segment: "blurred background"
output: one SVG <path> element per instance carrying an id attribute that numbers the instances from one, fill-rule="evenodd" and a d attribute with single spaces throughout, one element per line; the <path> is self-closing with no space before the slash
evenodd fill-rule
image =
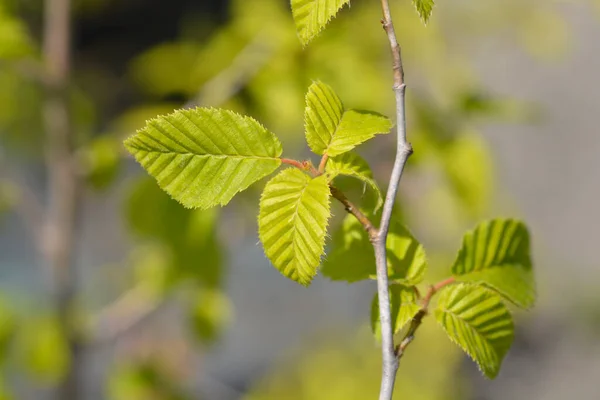
<path id="1" fill-rule="evenodd" d="M 389 48 L 380 26 L 379 1 L 354 0 L 307 49 L 300 48 L 287 0 L 72 0 L 71 55 L 65 52 L 64 0 L 0 0 L 0 399 L 172 400 L 176 399 L 247 400 L 364 400 L 378 396 L 381 353 L 368 328 L 374 281 L 350 285 L 319 277 L 308 290 L 284 278 L 266 261 L 257 236 L 256 218 L 262 182 L 235 198 L 228 207 L 204 212 L 186 210 L 168 198 L 124 151 L 121 140 L 143 126 L 146 119 L 189 105 L 225 107 L 257 118 L 282 139 L 285 157 L 309 158 L 303 135 L 304 93 L 313 79 L 332 84 L 347 106 L 393 114 Z M 600 306 L 598 255 L 600 140 L 596 118 L 600 110 L 600 0 L 438 0 L 430 25 L 423 27 L 409 0 L 394 0 L 393 11 L 408 81 L 409 136 L 415 150 L 401 185 L 399 204 L 402 217 L 427 248 L 430 283 L 447 275 L 463 232 L 483 217 L 516 216 L 526 220 L 532 232 L 539 301 L 531 312 L 515 311 L 517 337 L 498 378 L 489 382 L 429 318 L 400 365 L 396 395 L 397 399 L 596 399 L 600 390 Z M 387 182 L 393 158 L 394 136 L 388 134 L 360 148 L 383 188 Z M 369 204 L 359 185 L 346 184 L 353 200 Z M 345 210 L 333 203 L 333 235 Z"/>

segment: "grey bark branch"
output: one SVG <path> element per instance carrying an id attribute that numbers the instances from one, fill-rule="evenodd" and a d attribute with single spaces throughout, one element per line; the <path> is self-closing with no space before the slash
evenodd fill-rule
<path id="1" fill-rule="evenodd" d="M 382 340 L 382 376 L 379 400 L 392 400 L 395 380 L 398 367 L 398 359 L 395 349 L 388 287 L 387 256 L 386 243 L 394 205 L 403 171 L 408 158 L 412 153 L 412 149 L 406 138 L 405 103 L 405 92 L 404 75 L 401 56 L 401 51 L 396 37 L 388 0 L 381 0 L 383 15 L 382 23 L 389 40 L 392 55 L 393 81 L 393 89 L 395 93 L 397 126 L 397 144 L 395 160 L 382 213 L 379 231 L 373 242 L 375 250 L 380 319 Z"/>
<path id="2" fill-rule="evenodd" d="M 45 5 L 43 40 L 43 48 L 46 73 L 46 97 L 44 105 L 44 119 L 46 135 L 46 161 L 48 173 L 49 201 L 46 224 L 43 231 L 45 256 L 53 277 L 55 302 L 61 326 L 69 346 L 71 362 L 68 373 L 57 389 L 56 398 L 63 400 L 74 400 L 81 396 L 78 389 L 81 357 L 80 343 L 71 313 L 75 292 L 75 277 L 73 259 L 73 251 L 75 243 L 75 228 L 78 203 L 78 179 L 73 167 L 72 130 L 68 96 L 71 57 L 70 53 L 71 43 L 71 5 L 70 0 L 46 0 Z"/>

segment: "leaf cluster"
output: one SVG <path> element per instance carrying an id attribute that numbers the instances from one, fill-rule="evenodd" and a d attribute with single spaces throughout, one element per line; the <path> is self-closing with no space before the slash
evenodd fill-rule
<path id="1" fill-rule="evenodd" d="M 366 161 L 349 151 L 376 135 L 388 133 L 393 125 L 389 119 L 377 113 L 347 109 L 331 87 L 321 82 L 314 82 L 310 87 L 306 96 L 305 119 L 306 138 L 309 146 L 316 154 L 322 156 L 322 171 L 315 169 L 310 162 L 302 162 L 281 158 L 282 146 L 277 137 L 254 119 L 227 110 L 207 108 L 181 110 L 148 121 L 145 127 L 125 141 L 126 148 L 168 194 L 186 207 L 205 209 L 218 205 L 225 205 L 238 193 L 270 174 L 283 164 L 294 164 L 298 169 L 284 169 L 267 183 L 260 200 L 259 235 L 268 258 L 282 274 L 304 285 L 308 285 L 316 274 L 324 254 L 330 210 L 331 186 L 336 177 L 345 175 L 357 178 L 369 184 L 377 194 L 381 203 L 381 195 Z"/>
<path id="2" fill-rule="evenodd" d="M 346 108 L 332 87 L 321 82 L 314 82 L 309 88 L 305 100 L 304 124 L 306 141 L 313 153 L 322 157 L 316 169 L 311 162 L 282 158 L 282 146 L 278 138 L 256 120 L 227 110 L 210 108 L 183 109 L 148 121 L 145 127 L 125 141 L 125 147 L 170 196 L 188 208 L 204 209 L 229 203 L 234 196 L 273 172 L 282 165 L 291 165 L 296 169 L 284 169 L 268 181 L 261 196 L 258 220 L 259 235 L 267 257 L 283 275 L 307 287 L 316 275 L 324 254 L 331 212 L 330 200 L 336 190 L 333 180 L 339 176 L 355 177 L 373 189 L 377 196 L 376 213 L 382 201 L 381 193 L 366 161 L 351 151 L 376 135 L 388 133 L 393 126 L 389 119 L 377 113 Z M 531 307 L 535 299 L 534 281 L 529 251 L 529 233 L 523 223 L 510 219 L 497 219 L 481 223 L 464 237 L 463 244 L 451 269 L 453 277 L 431 287 L 423 298 L 417 286 L 423 281 L 427 265 L 425 250 L 415 237 L 395 217 L 386 243 L 388 274 L 392 284 L 389 289 L 394 333 L 399 333 L 408 324 L 407 334 L 398 347 L 400 357 L 428 311 L 432 298 L 437 295 L 435 318 L 451 340 L 459 345 L 476 362 L 487 377 L 495 378 L 514 337 L 514 323 L 503 298 L 523 308 Z M 356 207 L 347 201 L 342 201 L 349 213 L 334 241 L 333 249 L 323 268 L 323 274 L 333 279 L 351 282 L 373 278 L 375 273 L 373 252 L 368 231 L 374 229 L 352 210 Z M 292 0 L 292 11 L 301 42 L 306 45 L 348 1 L 344 0 Z M 414 4 L 423 21 L 427 23 L 434 5 L 433 0 L 415 0 Z M 376 336 L 380 332 L 377 296 L 373 302 L 371 320 Z"/>

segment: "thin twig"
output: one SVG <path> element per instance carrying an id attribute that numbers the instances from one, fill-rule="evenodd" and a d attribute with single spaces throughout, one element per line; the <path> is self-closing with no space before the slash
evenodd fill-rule
<path id="1" fill-rule="evenodd" d="M 391 400 L 398 366 L 398 360 L 394 346 L 391 314 L 388 287 L 386 243 L 393 209 L 402 173 L 407 160 L 412 152 L 412 148 L 406 139 L 405 106 L 405 96 L 404 73 L 402 63 L 400 47 L 396 37 L 388 0 L 381 0 L 383 15 L 382 25 L 387 34 L 392 54 L 393 82 L 393 89 L 395 93 L 396 103 L 397 133 L 397 144 L 396 155 L 385 201 L 383 208 L 379 232 L 373 243 L 375 249 L 382 343 L 382 376 L 379 400 Z"/>
<path id="2" fill-rule="evenodd" d="M 57 388 L 56 397 L 62 400 L 79 399 L 81 364 L 81 344 L 72 317 L 72 309 L 76 286 L 75 270 L 73 260 L 73 251 L 75 243 L 75 229 L 78 204 L 78 179 L 73 167 L 72 132 L 71 117 L 68 102 L 68 95 L 71 55 L 71 5 L 70 0 L 47 0 L 45 6 L 43 41 L 44 59 L 47 77 L 47 92 L 44 104 L 44 119 L 46 135 L 46 162 L 48 173 L 49 201 L 47 223 L 43 232 L 46 252 L 46 259 L 51 269 L 55 287 L 56 305 L 62 330 L 68 343 L 71 361 L 68 373 Z"/>
<path id="3" fill-rule="evenodd" d="M 444 287 L 455 282 L 455 277 L 451 277 L 430 287 L 422 302 L 421 308 L 418 313 L 414 316 L 408 329 L 402 340 L 395 350 L 397 358 L 399 359 L 403 356 L 405 351 L 408 346 L 414 339 L 416 331 L 420 327 L 424 317 L 428 314 L 428 307 L 433 296 Z"/>
<path id="4" fill-rule="evenodd" d="M 334 186 L 330 185 L 330 189 L 332 196 L 343 204 L 347 212 L 353 215 L 362 225 L 368 234 L 370 238 L 375 238 L 377 235 L 377 230 L 368 217 L 363 214 L 341 191 Z"/>
<path id="5" fill-rule="evenodd" d="M 285 164 L 293 166 L 301 170 L 305 171 L 308 169 L 305 162 L 301 162 L 297 160 L 284 158 L 281 158 L 282 165 L 283 164 Z"/>
<path id="6" fill-rule="evenodd" d="M 318 168 L 319 173 L 322 174 L 325 172 L 326 165 L 328 161 L 329 157 L 327 154 L 325 154 L 323 155 Z"/>

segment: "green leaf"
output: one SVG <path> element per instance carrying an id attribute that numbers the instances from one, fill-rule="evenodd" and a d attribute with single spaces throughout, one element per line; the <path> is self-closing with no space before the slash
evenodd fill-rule
<path id="1" fill-rule="evenodd" d="M 323 275 L 333 280 L 341 280 L 349 283 L 376 277 L 375 261 L 373 247 L 362 225 L 351 215 L 347 215 L 340 230 L 333 236 L 333 248 L 323 265 L 322 270 Z M 390 280 L 409 286 L 417 284 L 423 280 L 426 268 L 426 259 L 425 252 L 422 246 L 403 225 L 396 220 L 392 220 L 387 242 L 388 272 Z"/>
<path id="2" fill-rule="evenodd" d="M 291 0 L 292 12 L 299 38 L 304 47 L 315 37 L 316 37 L 325 26 L 337 13 L 344 5 L 350 2 L 350 0 Z"/>
<path id="3" fill-rule="evenodd" d="M 414 288 L 401 285 L 392 285 L 389 289 L 392 321 L 393 333 L 397 333 L 419 312 L 420 307 L 417 303 L 417 297 Z M 379 307 L 378 295 L 376 294 L 372 302 L 371 315 L 371 326 L 374 334 L 379 341 L 381 338 L 381 331 Z"/>
<path id="4" fill-rule="evenodd" d="M 357 178 L 370 186 L 377 196 L 377 203 L 375 209 L 376 212 L 383 204 L 383 200 L 381 192 L 377 184 L 373 178 L 373 175 L 367 162 L 356 153 L 348 152 L 331 159 L 327 162 L 326 171 L 329 175 L 330 179 L 334 179 L 336 176 L 341 175 L 349 176 Z"/>
<path id="5" fill-rule="evenodd" d="M 439 292 L 438 303 L 435 312 L 435 317 L 446 332 L 450 339 L 457 344 L 478 364 L 480 369 L 488 378 L 492 379 L 497 376 L 503 359 L 510 347 L 514 337 L 514 327 L 511 315 L 499 296 L 485 288 L 469 284 L 460 283 L 446 287 Z"/>
<path id="6" fill-rule="evenodd" d="M 536 297 L 534 277 L 530 255 L 530 240 L 528 230 L 522 222 L 511 219 L 495 219 L 480 224 L 471 232 L 467 233 L 463 239 L 463 245 L 452 268 L 452 273 L 460 280 L 484 284 L 497 291 L 509 300 L 521 307 L 526 308 L 533 306 Z"/>
<path id="7" fill-rule="evenodd" d="M 427 24 L 432 13 L 433 8 L 435 4 L 434 0 L 413 0 L 413 3 L 420 17 L 425 24 Z"/>
<path id="8" fill-rule="evenodd" d="M 345 111 L 344 107 L 340 99 L 331 87 L 321 82 L 314 82 L 309 88 L 306 98 L 305 119 L 306 139 L 313 152 L 320 155 L 327 154 L 333 157 L 351 150 L 358 145 L 372 138 L 377 134 L 388 134 L 392 126 L 391 121 L 383 115 L 368 111 L 350 110 Z"/>
<path id="9" fill-rule="evenodd" d="M 308 286 L 315 275 L 323 254 L 328 221 L 330 214 L 330 206 L 329 201 L 330 193 L 327 179 L 325 175 L 313 179 L 306 174 L 296 169 L 287 169 L 282 171 L 271 180 L 267 184 L 260 200 L 260 211 L 258 220 L 260 240 L 263 244 L 266 255 L 277 269 L 285 276 L 303 285 Z"/>
<path id="10" fill-rule="evenodd" d="M 180 110 L 168 115 L 149 120 L 144 128 L 125 141 L 126 148 L 147 171 L 155 178 L 162 189 L 186 207 L 204 209 L 217 205 L 226 205 L 234 195 L 277 169 L 281 163 L 279 157 L 282 152 L 281 144 L 273 134 L 252 118 L 241 116 L 229 110 L 197 108 L 192 110 Z"/>

